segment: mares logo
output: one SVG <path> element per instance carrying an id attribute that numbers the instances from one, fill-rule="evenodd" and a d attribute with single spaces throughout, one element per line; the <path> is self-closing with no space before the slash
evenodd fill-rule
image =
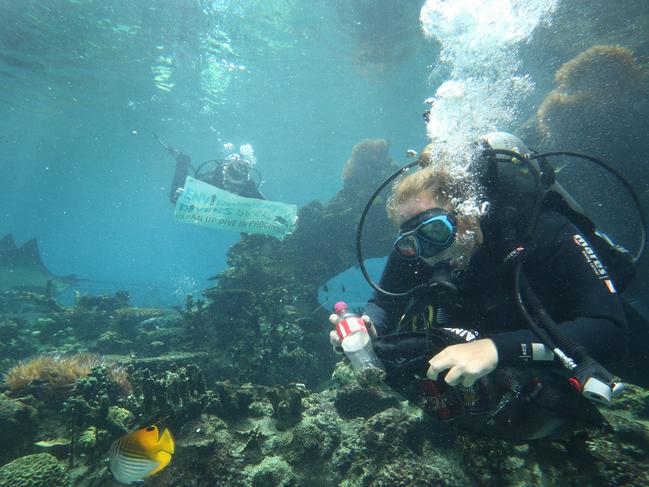
<path id="1" fill-rule="evenodd" d="M 581 248 L 583 256 L 595 275 L 599 279 L 604 279 L 609 290 L 612 294 L 616 292 L 613 283 L 608 277 L 607 271 L 587 241 L 579 234 L 575 234 L 573 237 L 573 241 Z"/>
<path id="2" fill-rule="evenodd" d="M 442 328 L 453 333 L 454 333 L 468 342 L 473 340 L 477 338 L 479 334 L 477 331 L 473 331 L 460 328 Z"/>

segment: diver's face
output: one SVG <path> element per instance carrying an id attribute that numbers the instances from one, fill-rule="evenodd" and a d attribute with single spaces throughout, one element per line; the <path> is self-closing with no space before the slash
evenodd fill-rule
<path id="1" fill-rule="evenodd" d="M 242 179 L 247 177 L 249 171 L 247 166 L 244 162 L 240 161 L 232 161 L 226 166 L 225 171 L 227 176 L 236 180 Z"/>
<path id="2" fill-rule="evenodd" d="M 482 242 L 482 235 L 477 220 L 464 217 L 457 217 L 457 234 L 454 242 L 450 247 L 431 257 L 419 257 L 431 267 L 442 261 L 450 261 L 451 267 L 455 269 L 462 269 L 468 265 L 471 257 L 476 249 Z M 398 207 L 398 223 L 400 227 L 406 222 L 432 209 L 441 209 L 449 213 L 453 210 L 449 205 L 444 205 L 433 196 L 425 191 L 415 196 L 405 200 Z"/>

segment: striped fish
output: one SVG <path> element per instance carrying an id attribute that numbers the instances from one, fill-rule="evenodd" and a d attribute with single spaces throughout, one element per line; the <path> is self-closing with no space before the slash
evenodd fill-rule
<path id="1" fill-rule="evenodd" d="M 168 465 L 174 452 L 174 441 L 168 429 L 166 429 L 160 434 L 158 428 L 154 425 L 130 433 L 114 441 L 109 452 L 109 467 L 114 477 L 118 482 L 126 484 L 141 483 L 143 479 L 159 472 Z"/>

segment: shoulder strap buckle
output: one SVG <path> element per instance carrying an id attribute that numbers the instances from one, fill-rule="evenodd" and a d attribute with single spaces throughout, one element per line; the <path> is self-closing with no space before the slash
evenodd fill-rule
<path id="1" fill-rule="evenodd" d="M 527 254 L 527 248 L 522 245 L 518 245 L 504 257 L 503 262 L 508 265 L 513 265 L 521 261 Z"/>

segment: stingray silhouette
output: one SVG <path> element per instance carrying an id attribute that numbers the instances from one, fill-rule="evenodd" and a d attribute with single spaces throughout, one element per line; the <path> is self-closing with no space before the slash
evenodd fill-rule
<path id="1" fill-rule="evenodd" d="M 0 291 L 7 290 L 33 291 L 53 295 L 57 295 L 65 291 L 79 282 L 75 275 L 59 276 L 54 275 L 46 268 L 41 259 L 36 239 L 31 239 L 18 248 L 12 235 L 8 234 L 0 240 Z"/>

